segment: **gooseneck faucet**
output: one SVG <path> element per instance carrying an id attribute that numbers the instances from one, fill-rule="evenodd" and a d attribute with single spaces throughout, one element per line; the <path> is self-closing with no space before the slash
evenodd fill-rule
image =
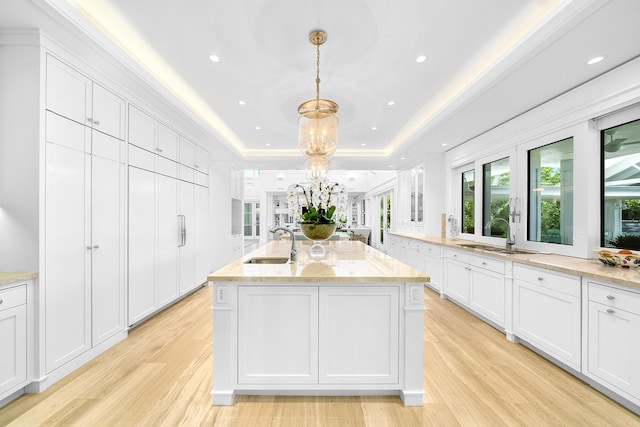
<path id="1" fill-rule="evenodd" d="M 484 230 L 489 230 L 491 225 L 495 222 L 497 221 L 504 222 L 506 225 L 507 229 L 507 233 L 506 248 L 510 250 L 512 246 L 515 245 L 515 236 L 512 237 L 510 225 L 508 221 L 503 218 L 494 218 L 488 221 L 484 228 L 486 229 Z"/>
<path id="2" fill-rule="evenodd" d="M 275 233 L 277 231 L 283 231 L 289 233 L 291 238 L 291 248 L 290 261 L 293 262 L 297 261 L 297 253 L 295 245 L 295 237 L 294 233 L 290 229 L 283 227 L 275 227 L 268 230 L 272 233 Z"/>

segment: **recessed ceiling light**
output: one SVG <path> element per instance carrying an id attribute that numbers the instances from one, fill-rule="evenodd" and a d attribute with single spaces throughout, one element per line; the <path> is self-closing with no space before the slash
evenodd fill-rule
<path id="1" fill-rule="evenodd" d="M 209 58 L 212 62 L 217 63 L 221 60 L 220 59 L 217 55 L 213 54 L 209 56 Z"/>
<path id="2" fill-rule="evenodd" d="M 387 102 L 388 107 L 389 106 L 393 106 L 395 103 L 395 101 L 391 100 Z"/>
<path id="3" fill-rule="evenodd" d="M 395 167 L 393 165 L 389 165 L 390 169 L 391 168 Z"/>
<path id="4" fill-rule="evenodd" d="M 401 157 L 400 160 L 405 160 L 405 157 Z"/>
<path id="5" fill-rule="evenodd" d="M 257 130 L 261 130 L 261 127 L 260 126 L 256 126 L 255 129 Z"/>
<path id="6" fill-rule="evenodd" d="M 371 128 L 372 131 L 376 131 L 377 129 L 378 128 L 374 126 L 372 127 Z"/>
<path id="7" fill-rule="evenodd" d="M 365 146 L 368 144 L 365 143 L 361 143 L 361 146 Z"/>
<path id="8" fill-rule="evenodd" d="M 266 143 L 265 146 L 271 146 L 271 144 L 270 143 Z"/>
<path id="9" fill-rule="evenodd" d="M 591 59 L 587 62 L 588 65 L 592 65 L 601 62 L 604 58 L 604 56 L 598 56 Z"/>
<path id="10" fill-rule="evenodd" d="M 416 62 L 419 63 L 421 63 L 425 61 L 426 60 L 426 56 L 424 55 L 420 55 L 416 58 Z"/>
<path id="11" fill-rule="evenodd" d="M 446 143 L 442 143 L 441 146 L 444 146 L 442 147 L 449 145 Z"/>
<path id="12" fill-rule="evenodd" d="M 246 103 L 244 100 L 240 100 L 239 99 L 238 104 L 243 106 L 247 104 Z"/>

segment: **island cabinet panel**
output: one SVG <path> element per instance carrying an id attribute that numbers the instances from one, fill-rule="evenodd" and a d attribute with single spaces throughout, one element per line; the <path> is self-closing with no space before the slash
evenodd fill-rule
<path id="1" fill-rule="evenodd" d="M 320 343 L 319 364 L 319 384 L 393 384 L 398 382 L 398 349 L 399 291 L 398 287 L 359 288 L 355 287 L 324 287 L 320 289 L 319 338 Z"/>
<path id="2" fill-rule="evenodd" d="M 318 287 L 241 286 L 238 291 L 238 383 L 243 384 L 314 384 L 318 382 Z"/>

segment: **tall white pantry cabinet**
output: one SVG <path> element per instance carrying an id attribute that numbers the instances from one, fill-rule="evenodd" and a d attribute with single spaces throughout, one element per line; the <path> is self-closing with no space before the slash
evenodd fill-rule
<path id="1" fill-rule="evenodd" d="M 0 200 L 0 269 L 8 271 L 37 271 L 34 314 L 26 318 L 27 325 L 33 325 L 34 337 L 26 355 L 18 354 L 30 366 L 27 391 L 40 392 L 127 336 L 128 327 L 168 305 L 205 282 L 208 271 L 207 239 L 209 215 L 208 190 L 209 153 L 162 123 L 154 121 L 154 140 L 168 141 L 168 151 L 139 149 L 152 156 L 153 166 L 145 169 L 130 164 L 129 111 L 133 109 L 127 99 L 131 93 L 97 81 L 79 69 L 74 59 L 61 60 L 48 49 L 50 42 L 36 32 L 19 37 L 0 35 L 0 63 L 7 65 L 0 70 Z M 132 274 L 152 281 L 151 304 L 141 316 L 132 317 L 132 302 L 137 304 L 137 281 L 131 286 Z M 137 249 L 131 237 L 133 223 L 133 239 L 149 225 L 152 244 Z M 183 139 L 191 144 L 188 158 L 181 160 L 180 144 Z M 181 203 L 187 204 L 188 220 L 182 220 Z M 152 199 L 136 196 L 150 188 Z M 184 186 L 189 201 L 182 201 L 181 191 Z M 183 256 L 185 244 L 189 245 L 189 257 Z M 0 362 L 4 363 L 6 355 L 0 351 Z M 134 169 L 147 180 L 138 180 Z M 191 280 L 181 282 L 181 274 Z M 180 173 L 183 166 L 191 173 Z M 187 221 L 191 226 L 181 227 Z"/>

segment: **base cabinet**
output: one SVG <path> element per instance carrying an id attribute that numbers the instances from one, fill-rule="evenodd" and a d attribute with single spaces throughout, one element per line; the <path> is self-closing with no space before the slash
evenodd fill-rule
<path id="1" fill-rule="evenodd" d="M 581 362 L 581 291 L 580 278 L 576 276 L 565 275 L 522 265 L 514 264 L 513 327 L 515 335 L 523 339 L 559 361 L 580 372 Z"/>
<path id="2" fill-rule="evenodd" d="M 399 295 L 397 287 L 356 288 L 352 287 L 330 287 L 240 286 L 238 292 L 238 383 L 244 384 L 396 384 L 399 378 L 398 353 Z"/>
<path id="3" fill-rule="evenodd" d="M 0 354 L 0 400 L 6 395 L 11 393 L 26 382 L 27 378 L 27 294 L 26 285 L 21 285 L 0 290 L 0 343 L 2 343 L 2 350 Z"/>
<path id="4" fill-rule="evenodd" d="M 470 292 L 469 289 L 469 268 L 468 264 L 469 256 L 464 253 L 446 249 L 444 253 L 444 293 L 459 302 L 468 305 Z"/>
<path id="5" fill-rule="evenodd" d="M 640 293 L 633 292 L 592 282 L 588 282 L 588 318 L 587 375 L 631 401 L 636 405 L 640 405 L 640 338 Z"/>

